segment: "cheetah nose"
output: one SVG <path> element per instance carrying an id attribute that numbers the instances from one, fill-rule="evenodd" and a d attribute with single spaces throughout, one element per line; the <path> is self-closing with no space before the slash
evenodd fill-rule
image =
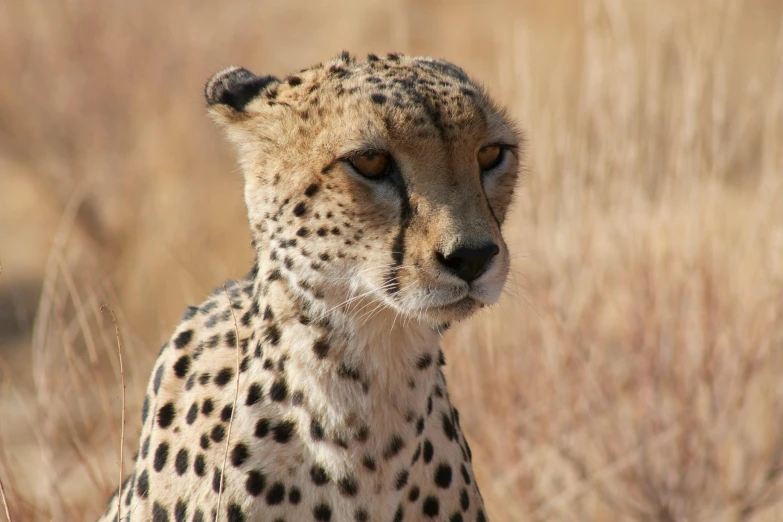
<path id="1" fill-rule="evenodd" d="M 451 273 L 469 283 L 476 279 L 482 274 L 493 257 L 499 253 L 499 248 L 496 244 L 492 243 L 479 248 L 459 247 L 446 254 L 439 252 L 436 253 L 436 257 L 441 264 L 448 268 Z"/>

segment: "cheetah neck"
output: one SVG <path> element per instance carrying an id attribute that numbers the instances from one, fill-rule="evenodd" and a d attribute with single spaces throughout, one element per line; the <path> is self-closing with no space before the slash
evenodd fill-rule
<path id="1" fill-rule="evenodd" d="M 437 388 L 438 367 L 443 358 L 439 346 L 440 334 L 427 325 L 402 320 L 391 310 L 380 310 L 369 320 L 361 319 L 339 307 L 325 306 L 300 289 L 280 268 L 270 263 L 259 267 L 255 284 L 255 294 L 259 312 L 252 327 L 254 335 L 261 341 L 264 358 L 283 360 L 287 388 L 293 402 L 306 401 L 308 409 L 322 412 L 329 425 L 322 426 L 337 442 L 361 435 L 363 426 L 403 426 L 407 423 L 413 425 L 425 416 L 431 405 L 433 389 Z"/>

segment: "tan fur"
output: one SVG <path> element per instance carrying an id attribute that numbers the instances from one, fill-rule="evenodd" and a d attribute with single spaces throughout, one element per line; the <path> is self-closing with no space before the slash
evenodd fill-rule
<path id="1" fill-rule="evenodd" d="M 497 300 L 507 277 L 509 258 L 500 227 L 510 205 L 518 169 L 518 135 L 503 114 L 463 72 L 447 62 L 393 55 L 360 63 L 345 55 L 279 81 L 232 67 L 217 73 L 205 87 L 211 114 L 237 148 L 245 179 L 245 199 L 259 261 L 248 280 L 232 283 L 231 300 L 240 323 L 238 341 L 222 289 L 197 308 L 192 307 L 159 357 L 147 393 L 141 452 L 123 498 L 122 517 L 137 520 L 214 520 L 218 501 L 213 479 L 222 467 L 228 424 L 220 413 L 234 401 L 236 341 L 243 361 L 219 515 L 221 520 L 484 520 L 482 502 L 470 466 L 469 452 L 440 369 L 439 335 L 444 327 Z M 500 248 L 484 273 L 471 282 L 454 275 L 437 257 L 461 247 L 477 248 L 490 243 Z M 366 180 L 345 159 L 365 150 L 387 151 L 395 164 L 394 179 Z M 481 175 L 476 158 L 480 147 L 501 143 L 507 152 L 496 169 Z M 102 520 L 117 520 L 115 496 Z M 208 398 L 214 411 L 203 411 Z M 329 479 L 320 485 L 321 469 Z"/>

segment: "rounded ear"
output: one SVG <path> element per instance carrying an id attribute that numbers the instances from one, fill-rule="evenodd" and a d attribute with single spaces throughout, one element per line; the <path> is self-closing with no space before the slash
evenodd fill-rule
<path id="1" fill-rule="evenodd" d="M 218 72 L 211 77 L 205 85 L 205 96 L 208 107 L 214 115 L 230 120 L 242 116 L 248 104 L 270 85 L 280 81 L 274 76 L 257 76 L 242 67 L 232 66 Z"/>

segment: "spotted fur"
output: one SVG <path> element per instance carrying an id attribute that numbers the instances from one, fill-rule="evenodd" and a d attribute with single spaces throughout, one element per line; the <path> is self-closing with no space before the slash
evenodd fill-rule
<path id="1" fill-rule="evenodd" d="M 257 260 L 248 278 L 219 289 L 199 306 L 189 308 L 155 364 L 144 401 L 140 452 L 120 495 L 120 519 L 135 521 L 396 521 L 437 520 L 453 522 L 487 520 L 471 465 L 471 452 L 449 398 L 441 367 L 445 363 L 438 339 L 446 326 L 497 300 L 507 277 L 508 254 L 501 231 L 517 178 L 519 137 L 509 119 L 461 69 L 444 61 L 391 54 L 359 61 L 345 54 L 283 79 L 256 75 L 235 66 L 219 72 L 208 82 L 205 91 L 209 111 L 236 147 L 245 177 L 245 197 Z M 381 150 L 392 160 L 386 176 L 367 180 L 351 165 L 352 156 Z M 476 159 L 479 148 L 500 144 L 503 155 L 491 171 L 481 172 Z M 469 277 L 454 267 L 488 245 L 493 249 Z M 116 492 L 100 521 L 118 520 Z"/>

